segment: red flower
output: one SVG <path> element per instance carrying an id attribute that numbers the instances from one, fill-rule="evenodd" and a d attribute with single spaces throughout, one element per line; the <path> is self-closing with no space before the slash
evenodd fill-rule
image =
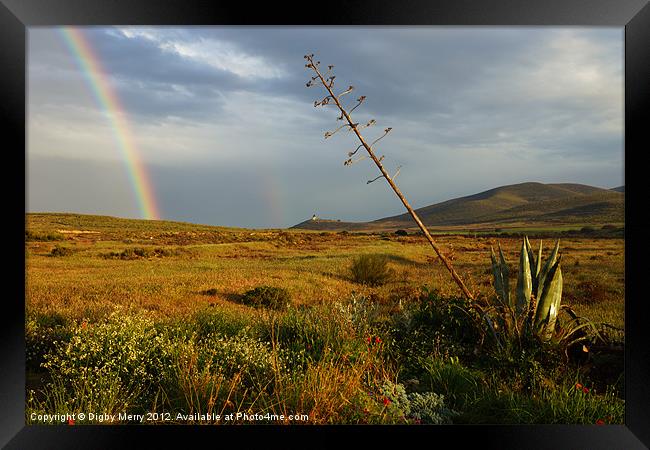
<path id="1" fill-rule="evenodd" d="M 67 424 L 70 425 L 74 425 L 75 423 L 74 419 L 70 418 L 67 420 Z"/>
<path id="2" fill-rule="evenodd" d="M 369 336 L 368 338 L 367 336 L 367 340 L 366 338 L 368 344 L 370 344 L 372 342 L 372 338 Z"/>
<path id="3" fill-rule="evenodd" d="M 583 388 L 583 393 L 588 393 L 589 391 L 590 390 L 586 387 Z"/>
<path id="4" fill-rule="evenodd" d="M 83 321 L 81 325 L 81 328 L 84 329 L 87 327 L 87 322 L 85 321 Z"/>
<path id="5" fill-rule="evenodd" d="M 377 344 L 381 343 L 381 339 L 379 337 L 375 337 L 375 343 Z"/>
<path id="6" fill-rule="evenodd" d="M 596 422 L 597 425 L 603 425 L 605 424 L 604 420 L 600 419 L 599 418 Z"/>
<path id="7" fill-rule="evenodd" d="M 386 406 L 390 404 L 391 402 L 389 398 L 385 397 L 383 399 L 383 404 Z"/>
<path id="8" fill-rule="evenodd" d="M 583 388 L 583 385 L 579 383 L 576 383 L 575 388 L 578 389 L 578 390 Z"/>

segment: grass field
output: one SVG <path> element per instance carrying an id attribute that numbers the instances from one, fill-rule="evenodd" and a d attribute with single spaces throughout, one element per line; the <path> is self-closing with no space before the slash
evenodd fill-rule
<path id="1" fill-rule="evenodd" d="M 174 222 L 144 221 L 66 214 L 29 214 L 26 218 L 26 298 L 28 358 L 28 422 L 32 413 L 72 413 L 94 408 L 104 413 L 163 411 L 179 423 L 178 414 L 212 414 L 250 411 L 262 414 L 309 414 L 309 423 L 557 423 L 623 422 L 622 371 L 622 359 L 583 365 L 561 363 L 550 349 L 526 354 L 513 350 L 506 355 L 486 348 L 448 331 L 453 324 L 428 317 L 427 301 L 442 304 L 460 296 L 458 289 L 423 237 L 411 235 L 232 229 Z M 564 286 L 563 302 L 590 319 L 624 329 L 624 240 L 574 236 L 561 239 Z M 435 237 L 471 291 L 494 297 L 489 247 L 497 245 L 497 237 L 443 235 Z M 364 254 L 385 254 L 393 276 L 385 284 L 373 287 L 354 282 L 349 271 L 354 258 Z M 291 306 L 284 312 L 242 305 L 244 293 L 264 284 L 288 290 Z M 521 239 L 510 237 L 498 239 L 515 275 Z M 577 390 L 576 383 L 593 386 L 589 393 Z M 544 241 L 544 255 L 549 253 L 554 242 Z M 111 346 L 121 341 L 129 351 Z M 196 421 L 209 424 L 216 421 L 204 418 Z"/>

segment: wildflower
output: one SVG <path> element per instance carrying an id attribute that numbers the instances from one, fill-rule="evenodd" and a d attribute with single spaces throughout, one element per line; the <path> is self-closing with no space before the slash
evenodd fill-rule
<path id="1" fill-rule="evenodd" d="M 74 419 L 70 418 L 67 420 L 67 424 L 70 425 L 74 425 L 75 423 Z"/>
<path id="2" fill-rule="evenodd" d="M 366 338 L 367 343 L 370 344 L 372 342 L 372 338 L 370 336 Z"/>
<path id="3" fill-rule="evenodd" d="M 84 329 L 87 327 L 87 322 L 85 321 L 83 321 L 81 325 L 81 328 Z"/>
<path id="4" fill-rule="evenodd" d="M 379 337 L 375 337 L 375 343 L 377 344 L 381 343 L 381 339 Z"/>
<path id="5" fill-rule="evenodd" d="M 386 406 L 390 404 L 391 402 L 389 398 L 385 397 L 383 399 L 383 404 Z"/>
<path id="6" fill-rule="evenodd" d="M 599 419 L 595 422 L 597 426 L 598 425 L 603 425 L 605 424 L 604 420 L 600 419 Z"/>
<path id="7" fill-rule="evenodd" d="M 583 388 L 583 385 L 579 383 L 576 383 L 575 387 L 578 391 L 579 390 Z"/>
<path id="8" fill-rule="evenodd" d="M 583 388 L 583 393 L 588 393 L 589 391 L 590 390 L 586 387 Z"/>

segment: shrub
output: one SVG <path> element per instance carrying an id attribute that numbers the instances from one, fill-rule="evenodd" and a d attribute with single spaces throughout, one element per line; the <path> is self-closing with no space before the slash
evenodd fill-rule
<path id="1" fill-rule="evenodd" d="M 244 293 L 241 300 L 241 303 L 258 308 L 261 307 L 278 310 L 283 310 L 287 308 L 291 301 L 289 292 L 283 288 L 268 286 L 260 286 Z"/>
<path id="2" fill-rule="evenodd" d="M 29 369 L 34 370 L 39 370 L 46 354 L 51 353 L 56 347 L 69 341 L 73 333 L 68 326 L 67 319 L 58 313 L 51 313 L 49 314 L 43 314 L 31 315 L 27 317 L 25 327 L 26 357 L 26 364 Z"/>
<path id="3" fill-rule="evenodd" d="M 458 414 L 447 408 L 444 402 L 444 396 L 433 392 L 427 392 L 423 393 L 412 393 L 408 395 L 410 406 L 410 413 L 409 417 L 425 424 L 451 424 L 453 417 Z"/>
<path id="4" fill-rule="evenodd" d="M 395 231 L 395 235 L 400 236 L 407 236 L 408 234 L 409 233 L 405 230 L 402 229 Z"/>
<path id="5" fill-rule="evenodd" d="M 58 376 L 67 381 L 67 385 L 95 394 L 105 388 L 104 382 L 116 380 L 120 388 L 130 392 L 136 387 L 143 390 L 144 395 L 153 394 L 155 388 L 162 379 L 166 378 L 172 366 L 172 354 L 175 343 L 156 330 L 152 321 L 144 317 L 134 316 L 119 316 L 114 312 L 105 322 L 94 324 L 83 322 L 74 328 L 69 342 L 59 346 L 51 353 L 45 356 L 44 366 L 54 378 Z"/>
<path id="6" fill-rule="evenodd" d="M 353 281 L 358 283 L 373 286 L 383 285 L 391 279 L 393 275 L 393 271 L 388 266 L 388 258 L 384 255 L 360 255 L 354 259 L 350 269 Z"/>
<path id="7" fill-rule="evenodd" d="M 64 235 L 60 233 L 56 232 L 39 232 L 27 230 L 25 232 L 25 241 L 60 241 L 66 239 Z"/>
<path id="8" fill-rule="evenodd" d="M 444 403 L 444 396 L 433 392 L 415 393 L 407 393 L 403 385 L 385 381 L 380 388 L 380 394 L 378 400 L 386 407 L 384 412 L 388 417 L 386 418 L 397 421 L 401 420 L 414 421 L 418 423 L 435 424 L 452 424 L 452 418 L 458 414 L 447 408 Z"/>
<path id="9" fill-rule="evenodd" d="M 210 366 L 213 372 L 221 374 L 228 379 L 241 376 L 241 383 L 250 388 L 256 388 L 261 391 L 271 387 L 277 370 L 282 371 L 285 366 L 281 357 L 277 358 L 269 344 L 257 339 L 242 334 L 228 337 L 215 334 L 211 334 L 200 339 L 196 342 L 196 346 L 199 350 L 199 367 Z"/>
<path id="10" fill-rule="evenodd" d="M 58 257 L 63 257 L 72 255 L 75 252 L 70 248 L 66 247 L 62 247 L 57 245 L 52 250 L 50 254 L 51 256 Z"/>
<path id="11" fill-rule="evenodd" d="M 177 250 L 172 250 L 164 248 L 156 248 L 152 249 L 137 247 L 135 248 L 128 248 L 121 252 L 112 252 L 100 255 L 106 259 L 113 259 L 132 260 L 155 257 L 161 258 L 175 255 L 179 253 Z"/>

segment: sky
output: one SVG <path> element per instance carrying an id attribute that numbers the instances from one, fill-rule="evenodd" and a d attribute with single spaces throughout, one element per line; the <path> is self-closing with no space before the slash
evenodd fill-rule
<path id="1" fill-rule="evenodd" d="M 305 66 L 304 54 L 313 53 L 323 67 L 333 63 L 336 93 L 355 86 L 345 105 L 353 106 L 361 94 L 367 99 L 352 115 L 356 122 L 377 121 L 361 133 L 371 142 L 391 126 L 392 132 L 374 147 L 390 173 L 400 172 L 395 181 L 414 208 L 521 182 L 579 183 L 606 188 L 624 185 L 623 120 L 623 28 L 578 27 L 86 27 L 73 29 L 32 27 L 28 29 L 27 155 L 27 212 L 71 212 L 133 218 L 154 218 L 223 226 L 255 228 L 284 228 L 316 216 L 347 221 L 368 221 L 406 212 L 384 179 L 367 184 L 380 173 L 369 158 L 346 167 L 343 163 L 358 144 L 354 135 L 344 130 L 326 140 L 323 133 L 336 129 L 338 113 L 332 106 L 313 107 L 326 93 L 323 87 L 305 87 L 312 73 Z"/>

